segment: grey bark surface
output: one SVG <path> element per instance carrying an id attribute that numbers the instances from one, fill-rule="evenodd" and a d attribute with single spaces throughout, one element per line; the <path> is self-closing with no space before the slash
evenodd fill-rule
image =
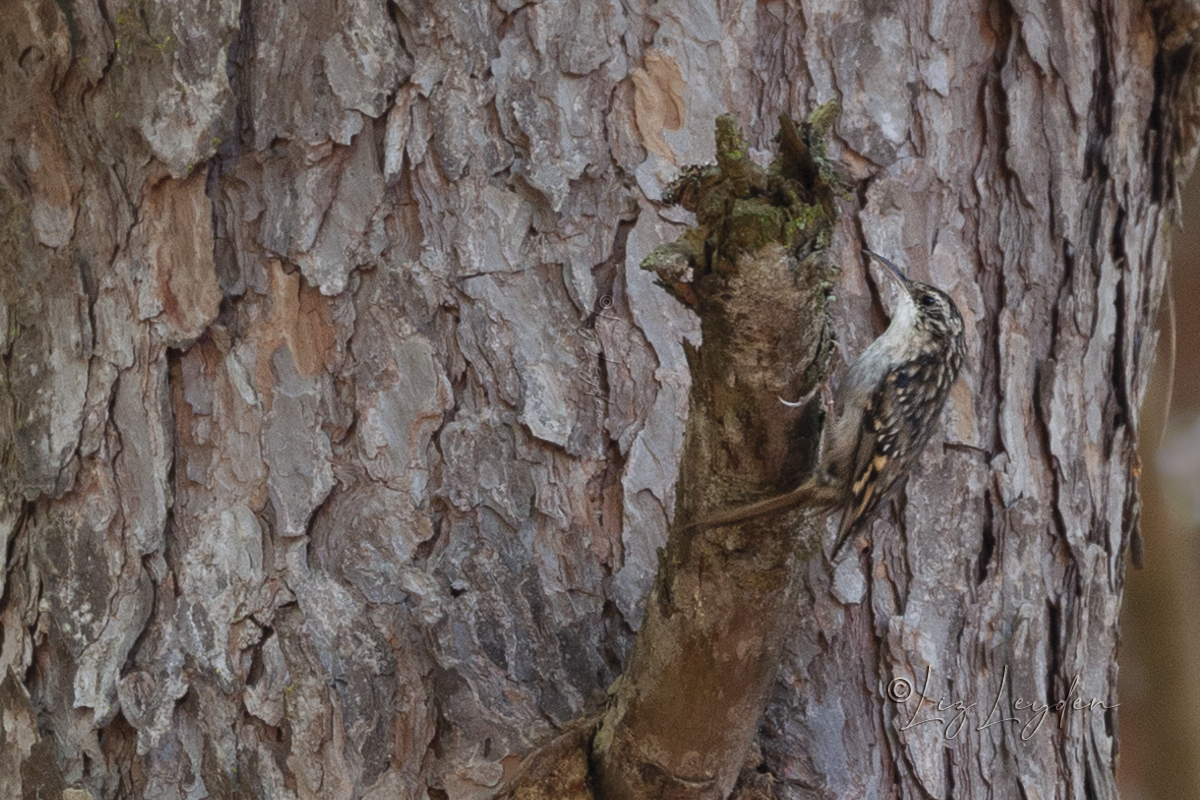
<path id="1" fill-rule="evenodd" d="M 829 255 L 842 269 L 833 320 L 847 354 L 858 353 L 880 328 L 879 295 L 856 256 L 858 240 L 953 295 L 967 322 L 972 361 L 904 495 L 870 527 L 871 555 L 833 570 L 819 556 L 804 568 L 792 630 L 750 761 L 766 770 L 747 790 L 781 798 L 1116 797 L 1117 709 L 1051 714 L 1029 738 L 1012 722 L 979 729 L 993 700 L 1115 702 L 1117 622 L 1128 545 L 1137 525 L 1135 440 L 1179 181 L 1192 166 L 1196 8 L 1192 3 L 873 3 L 683 0 L 439 0 L 8 1 L 0 15 L 0 536 L 0 797 L 483 799 L 521 773 L 524 756 L 603 704 L 634 643 L 675 506 L 690 381 L 684 342 L 699 345 L 698 320 L 637 267 L 657 245 L 677 238 L 689 216 L 656 202 L 680 166 L 713 159 L 713 119 L 732 112 L 757 153 L 768 149 L 779 112 L 799 118 L 832 99 L 843 107 L 829 149 L 859 190 L 842 207 Z M 945 722 L 905 727 L 913 707 L 887 698 L 895 678 L 925 683 L 929 699 L 978 703 L 955 737 Z M 562 772 L 563 785 L 586 793 L 577 773 Z"/>

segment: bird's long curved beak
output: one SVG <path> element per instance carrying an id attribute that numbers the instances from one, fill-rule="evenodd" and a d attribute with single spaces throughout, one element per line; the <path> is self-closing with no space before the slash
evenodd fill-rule
<path id="1" fill-rule="evenodd" d="M 906 289 L 910 286 L 911 280 L 892 262 L 886 258 L 863 247 L 862 252 L 867 255 L 872 257 L 884 264 L 890 271 L 901 283 Z"/>

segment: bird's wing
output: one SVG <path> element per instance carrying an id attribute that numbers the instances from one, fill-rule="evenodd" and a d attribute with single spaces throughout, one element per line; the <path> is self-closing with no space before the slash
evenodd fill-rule
<path id="1" fill-rule="evenodd" d="M 835 559 L 858 524 L 866 519 L 890 491 L 898 478 L 903 474 L 903 469 L 890 469 L 902 432 L 904 415 L 897 386 L 898 372 L 891 372 L 884 376 L 864 405 L 856 443 L 850 463 L 850 470 L 843 515 L 833 553 Z"/>

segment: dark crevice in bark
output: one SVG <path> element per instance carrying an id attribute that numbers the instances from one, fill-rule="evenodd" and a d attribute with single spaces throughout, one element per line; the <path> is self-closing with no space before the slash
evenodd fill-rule
<path id="1" fill-rule="evenodd" d="M 433 512 L 431 516 L 432 535 L 424 541 L 419 543 L 414 551 L 413 559 L 414 565 L 425 568 L 446 543 L 447 536 L 446 534 L 447 524 L 444 510 L 449 507 L 445 500 L 435 498 L 436 502 L 433 503 Z"/>
<path id="2" fill-rule="evenodd" d="M 1019 17 L 1009 0 L 997 0 L 991 8 L 990 21 L 996 40 L 992 56 L 992 68 L 984 87 L 984 102 L 983 107 L 985 127 L 989 142 L 995 149 L 994 165 L 998 172 L 998 176 L 1006 185 L 1016 183 L 1018 179 L 1008 166 L 1010 115 L 1003 73 L 1010 63 L 1019 40 L 1015 22 Z"/>
<path id="3" fill-rule="evenodd" d="M 3 592 L 0 592 L 0 608 L 7 608 L 13 599 L 12 595 L 14 583 L 12 573 L 19 565 L 16 555 L 17 549 L 17 542 L 25 536 L 25 528 L 35 511 L 35 503 L 31 501 L 21 501 L 18 516 L 5 548 L 5 560 L 0 567 L 6 570 L 6 579 L 4 583 Z"/>
<path id="4" fill-rule="evenodd" d="M 143 644 L 151 645 L 160 632 L 154 627 L 153 623 L 161 607 L 160 593 L 162 589 L 161 584 L 155 583 L 150 600 L 150 607 L 146 614 L 146 621 L 129 649 L 120 673 L 124 675 L 136 667 Z M 143 572 L 148 575 L 154 574 L 151 568 L 152 553 L 141 556 L 141 564 Z M 167 531 L 173 527 L 173 516 L 168 509 Z"/>
<path id="5" fill-rule="evenodd" d="M 1086 800 L 1101 800 L 1097 791 L 1092 771 L 1092 760 L 1085 754 L 1083 761 L 1084 763 L 1084 793 Z"/>
<path id="6" fill-rule="evenodd" d="M 1003 362 L 1002 344 L 1003 338 L 1001 328 L 1002 320 L 1000 312 L 1004 307 L 1005 286 L 1003 262 L 997 269 L 982 273 L 980 289 L 990 295 L 991 303 L 988 308 L 990 317 L 983 320 L 986 324 L 981 337 L 981 367 L 984 379 L 996 398 L 1004 398 L 1003 374 L 1001 366 Z M 991 440 L 989 449 L 993 460 L 999 455 L 1007 452 L 1001 431 L 1000 418 L 1001 405 L 998 401 L 991 408 L 987 427 Z"/>
<path id="7" fill-rule="evenodd" d="M 1188 3 L 1167 1 L 1147 4 L 1154 21 L 1158 45 L 1153 68 L 1155 91 L 1144 140 L 1142 156 L 1151 164 L 1150 200 L 1164 207 L 1177 197 L 1176 157 L 1181 154 L 1189 155 L 1196 137 L 1197 110 L 1192 96 L 1197 68 L 1194 30 L 1197 13 Z"/>
<path id="8" fill-rule="evenodd" d="M 604 629 L 602 655 L 605 662 L 617 675 L 624 669 L 628 655 L 628 647 L 621 647 L 621 642 L 632 642 L 637 632 L 633 629 L 616 604 L 611 600 L 606 600 L 601 617 Z"/>
<path id="9" fill-rule="evenodd" d="M 978 92 L 978 110 L 984 135 L 975 169 L 977 180 L 986 176 L 991 193 L 986 195 L 975 189 L 979 205 L 994 203 L 1003 197 L 1003 188 L 1015 180 L 1007 165 L 1009 114 L 1002 74 L 1010 54 L 1015 34 L 1013 22 L 1015 12 L 1008 0 L 997 0 L 989 9 L 988 22 L 995 39 L 992 50 L 991 67 Z M 978 273 L 978 279 L 985 301 L 985 313 L 979 328 L 981 337 L 978 361 L 980 383 L 995 397 L 1003 397 L 1000 310 L 1005 307 L 1004 254 L 997 250 L 998 261 L 991 265 L 990 253 L 981 242 L 978 249 L 982 269 Z M 984 435 L 989 438 L 988 449 L 993 459 L 1004 451 L 999 422 L 1000 407 L 997 403 L 991 408 Z M 980 177 L 980 169 L 990 169 L 989 173 Z M 992 224 L 1000 225 L 998 215 Z M 995 241 L 989 235 L 984 241 Z M 976 235 L 984 234 L 981 228 Z"/>
<path id="10" fill-rule="evenodd" d="M 1104 434 L 1104 450 L 1106 459 L 1111 459 L 1113 455 L 1113 448 L 1118 430 L 1127 427 L 1131 415 L 1127 390 L 1127 378 L 1125 364 L 1125 351 L 1127 322 L 1125 288 L 1126 278 L 1122 275 L 1117 281 L 1114 301 L 1116 316 L 1116 323 L 1112 353 L 1112 366 L 1110 376 L 1110 402 L 1105 404 L 1111 407 L 1108 413 L 1109 418 L 1106 422 Z"/>
<path id="11" fill-rule="evenodd" d="M 309 515 L 305 523 L 303 535 L 305 539 L 305 551 L 307 563 L 311 565 L 317 563 L 319 555 L 317 549 L 320 543 L 314 535 L 314 529 L 318 521 L 323 517 L 329 514 L 331 509 L 335 506 L 335 500 L 342 492 L 341 484 L 335 481 L 324 498 Z M 269 530 L 278 531 L 273 525 Z"/>
<path id="12" fill-rule="evenodd" d="M 892 593 L 892 600 L 899 615 L 906 613 L 909 594 L 908 589 L 911 578 L 911 565 L 905 563 L 903 567 L 896 568 L 889 576 L 890 580 L 886 581 Z M 897 530 L 900 543 L 898 550 L 902 553 L 908 552 L 904 535 L 900 525 L 894 521 L 890 525 Z M 883 555 L 876 552 L 873 535 L 870 546 L 864 553 L 868 559 L 868 563 L 872 555 Z M 886 630 L 880 630 L 876 646 L 882 651 Z M 870 525 L 867 530 L 872 530 L 875 525 Z"/>
<path id="13" fill-rule="evenodd" d="M 1114 99 L 1111 46 L 1111 10 L 1106 3 L 1102 2 L 1097 4 L 1092 16 L 1097 34 L 1099 62 L 1093 78 L 1094 95 L 1089 110 L 1088 130 L 1089 136 L 1084 158 L 1083 179 L 1098 189 L 1109 181 L 1109 172 L 1107 145 L 1112 132 L 1113 107 Z"/>
<path id="14" fill-rule="evenodd" d="M 903 552 L 909 552 L 909 529 L 907 523 L 907 509 L 908 505 L 907 480 L 904 485 L 888 504 L 891 519 L 889 521 L 892 528 L 896 531 L 898 543 Z M 907 564 L 904 572 L 905 606 L 907 606 L 907 590 L 912 572 L 912 565 Z"/>
<path id="15" fill-rule="evenodd" d="M 1126 488 L 1126 494 L 1122 511 L 1122 529 L 1121 552 L 1129 551 L 1131 562 L 1135 568 L 1142 569 L 1144 561 L 1144 545 L 1141 533 L 1141 504 L 1139 482 L 1140 461 L 1133 449 L 1131 476 Z M 1123 575 L 1119 580 L 1123 583 Z"/>
<path id="16" fill-rule="evenodd" d="M 1050 310 L 1050 318 L 1049 331 L 1050 339 L 1046 351 L 1053 360 L 1057 351 L 1061 328 L 1061 310 L 1075 278 L 1076 262 L 1076 251 L 1074 246 L 1069 240 L 1064 238 L 1062 246 L 1062 260 L 1064 267 L 1061 278 L 1058 283 L 1055 301 Z"/>
<path id="17" fill-rule="evenodd" d="M 1060 631 L 1061 613 L 1059 604 L 1050 598 L 1046 602 L 1047 616 L 1046 623 L 1048 635 L 1046 642 L 1047 655 L 1046 664 L 1046 704 L 1052 707 L 1056 701 L 1055 697 L 1059 681 L 1062 636 Z"/>
<path id="18" fill-rule="evenodd" d="M 142 795 L 143 786 L 139 786 L 135 776 L 136 765 L 139 760 L 136 755 L 137 732 L 122 713 L 118 713 L 110 723 L 97 732 L 98 746 L 108 765 L 115 767 L 116 775 L 109 775 L 107 780 L 111 782 L 111 789 L 117 797 L 136 797 Z"/>
<path id="19" fill-rule="evenodd" d="M 994 500 L 992 492 L 989 488 L 984 493 L 984 500 L 983 505 L 985 517 L 985 522 L 982 533 L 982 541 L 977 563 L 976 584 L 980 585 L 986 581 L 996 546 L 996 539 L 994 531 L 994 525 L 995 519 L 993 506 Z"/>
<path id="20" fill-rule="evenodd" d="M 1044 468 L 1050 477 L 1053 496 L 1051 506 L 1057 510 L 1062 478 L 1061 472 L 1062 468 L 1057 455 L 1053 452 L 1050 419 L 1054 388 L 1053 384 L 1058 364 L 1057 359 L 1052 355 L 1041 360 L 1035 365 L 1032 408 L 1033 420 L 1037 430 L 1039 443 L 1045 463 Z M 1050 346 L 1046 349 L 1052 354 L 1058 331 L 1057 325 L 1052 325 Z M 1051 309 L 1051 319 L 1057 319 L 1059 307 L 1056 303 Z"/>
<path id="21" fill-rule="evenodd" d="M 238 143 L 237 149 L 251 148 L 253 99 L 250 95 L 249 87 L 245 85 L 247 60 L 253 59 L 256 39 L 252 10 L 255 0 L 241 0 L 238 15 L 238 27 L 227 50 L 226 73 L 235 102 L 231 141 L 224 143 L 218 156 L 232 157 L 235 149 L 234 142 Z"/>
<path id="22" fill-rule="evenodd" d="M 889 759 L 891 768 L 892 784 L 897 790 L 904 786 L 903 774 L 898 761 L 890 751 L 890 744 L 889 746 Z M 897 796 L 900 796 L 897 792 Z"/>
<path id="23" fill-rule="evenodd" d="M 1128 426 L 1131 413 L 1128 389 L 1129 378 L 1126 366 L 1127 322 L 1126 278 L 1128 263 L 1125 242 L 1126 209 L 1121 204 L 1117 209 L 1110 242 L 1112 259 L 1119 275 L 1115 290 L 1114 305 L 1116 316 L 1114 339 L 1112 347 L 1112 369 L 1110 378 L 1111 398 L 1115 406 L 1105 427 L 1104 445 L 1106 458 L 1112 459 L 1114 441 L 1118 430 Z"/>

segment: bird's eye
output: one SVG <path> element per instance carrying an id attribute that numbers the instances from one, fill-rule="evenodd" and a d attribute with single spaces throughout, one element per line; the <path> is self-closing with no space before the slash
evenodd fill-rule
<path id="1" fill-rule="evenodd" d="M 927 294 L 922 296 L 920 301 L 921 305 L 927 308 L 931 308 L 937 305 L 937 300 L 933 295 Z"/>

